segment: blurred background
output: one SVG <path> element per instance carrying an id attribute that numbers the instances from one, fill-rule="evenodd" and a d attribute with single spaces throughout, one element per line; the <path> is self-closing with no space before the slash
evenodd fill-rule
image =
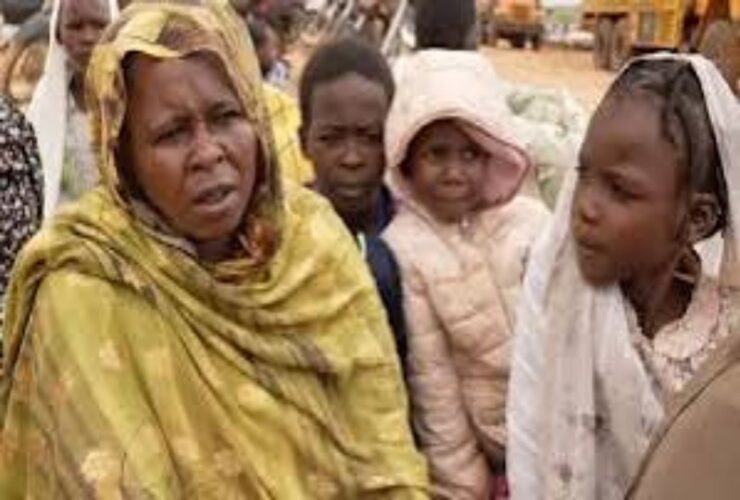
<path id="1" fill-rule="evenodd" d="M 579 103 L 587 113 L 593 109 L 619 67 L 632 55 L 658 50 L 701 51 L 714 59 L 730 81 L 736 85 L 740 76 L 740 0 L 559 0 L 477 0 L 480 49 L 489 57 L 501 77 L 515 85 L 530 86 L 563 94 Z M 409 0 L 232 0 L 233 7 L 250 23 L 251 35 L 259 37 L 260 53 L 271 79 L 289 93 L 293 92 L 303 63 L 316 45 L 328 38 L 356 33 L 374 43 L 391 59 L 414 49 L 413 2 Z M 0 91 L 23 106 L 28 100 L 42 71 L 49 30 L 50 0 L 0 0 Z"/>

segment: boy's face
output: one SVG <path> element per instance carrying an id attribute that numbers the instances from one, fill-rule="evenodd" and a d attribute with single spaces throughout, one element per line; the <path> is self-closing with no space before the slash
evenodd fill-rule
<path id="1" fill-rule="evenodd" d="M 356 74 L 348 74 L 336 80 L 322 83 L 315 87 L 311 100 L 311 120 L 307 128 L 301 131 L 302 146 L 306 155 L 313 163 L 316 171 L 318 190 L 331 201 L 335 209 L 346 220 L 355 220 L 368 216 L 374 211 L 379 195 L 385 168 L 383 135 L 384 124 L 390 103 L 384 87 L 380 84 Z"/>
<path id="2" fill-rule="evenodd" d="M 680 236 L 688 208 L 680 174 L 681 168 L 675 149 L 662 135 L 658 107 L 644 98 L 623 98 L 617 101 L 608 99 L 598 110 L 592 121 L 580 154 L 580 171 L 572 206 L 571 223 L 577 251 L 578 264 L 584 279 L 596 287 L 616 283 L 627 284 L 646 276 L 657 276 L 675 257 L 682 246 Z"/>

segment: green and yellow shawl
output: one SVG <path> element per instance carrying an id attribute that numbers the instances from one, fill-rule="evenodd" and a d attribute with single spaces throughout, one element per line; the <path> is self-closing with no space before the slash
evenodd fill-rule
<path id="1" fill-rule="evenodd" d="M 291 499 L 427 498 L 426 464 L 415 450 L 408 426 L 406 401 L 389 327 L 361 257 L 327 204 L 300 188 L 280 188 L 272 138 L 261 94 L 257 66 L 245 31 L 228 10 L 218 6 L 135 3 L 107 32 L 91 63 L 87 90 L 103 185 L 61 214 L 24 249 L 12 278 L 6 312 L 5 363 L 0 389 L 0 496 L 4 498 Z M 196 51 L 208 51 L 220 58 L 262 139 L 266 165 L 244 231 L 250 256 L 214 265 L 199 263 L 186 242 L 177 238 L 128 195 L 116 164 L 116 148 L 126 105 L 121 63 L 126 54 L 137 52 L 160 58 L 181 57 Z"/>

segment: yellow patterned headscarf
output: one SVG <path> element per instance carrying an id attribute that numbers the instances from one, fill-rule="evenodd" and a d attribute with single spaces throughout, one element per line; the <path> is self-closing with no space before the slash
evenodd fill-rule
<path id="1" fill-rule="evenodd" d="M 141 54 L 158 59 L 180 58 L 199 53 L 206 53 L 218 59 L 230 80 L 248 118 L 255 127 L 260 140 L 262 165 L 244 229 L 251 254 L 261 257 L 273 250 L 277 242 L 273 241 L 280 221 L 280 203 L 281 193 L 278 157 L 264 97 L 260 71 L 249 36 L 241 20 L 234 15 L 226 0 L 201 0 L 162 2 L 139 0 L 126 10 L 102 37 L 91 61 L 88 74 L 87 95 L 95 148 L 98 154 L 103 182 L 121 205 L 138 210 L 138 215 L 160 232 L 166 231 L 160 220 L 144 207 L 142 203 L 127 196 L 126 180 L 121 178 L 121 166 L 117 165 L 119 142 L 126 113 L 127 101 L 123 63 L 128 55 Z"/>
<path id="2" fill-rule="evenodd" d="M 0 385 L 0 495 L 4 499 L 46 498 L 259 499 L 426 499 L 427 477 L 423 458 L 415 451 L 408 424 L 407 404 L 394 345 L 380 301 L 360 253 L 327 202 L 304 189 L 288 186 L 281 192 L 253 54 L 249 49 L 246 35 L 225 7 L 138 3 L 129 8 L 106 34 L 90 65 L 90 106 L 104 184 L 63 211 L 24 248 L 11 278 L 6 309 L 4 365 Z M 161 58 L 178 57 L 206 49 L 220 57 L 261 138 L 266 162 L 249 229 L 252 246 L 258 247 L 260 224 L 273 228 L 279 238 L 259 260 L 254 253 L 216 264 L 202 264 L 178 236 L 156 225 L 127 193 L 115 159 L 126 100 L 121 64 L 127 53 L 138 52 Z"/>

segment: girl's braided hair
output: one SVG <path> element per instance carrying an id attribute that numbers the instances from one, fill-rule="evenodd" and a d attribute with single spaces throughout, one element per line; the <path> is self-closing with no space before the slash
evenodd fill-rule
<path id="1" fill-rule="evenodd" d="M 607 99 L 620 99 L 632 97 L 647 97 L 654 100 L 660 110 L 660 120 L 663 136 L 676 147 L 682 168 L 686 174 L 685 181 L 691 192 L 712 194 L 716 196 L 720 211 L 716 225 L 708 237 L 727 226 L 728 200 L 727 189 L 712 124 L 704 100 L 704 95 L 699 80 L 690 63 L 686 61 L 646 59 L 632 63 L 616 81 L 607 95 Z"/>

